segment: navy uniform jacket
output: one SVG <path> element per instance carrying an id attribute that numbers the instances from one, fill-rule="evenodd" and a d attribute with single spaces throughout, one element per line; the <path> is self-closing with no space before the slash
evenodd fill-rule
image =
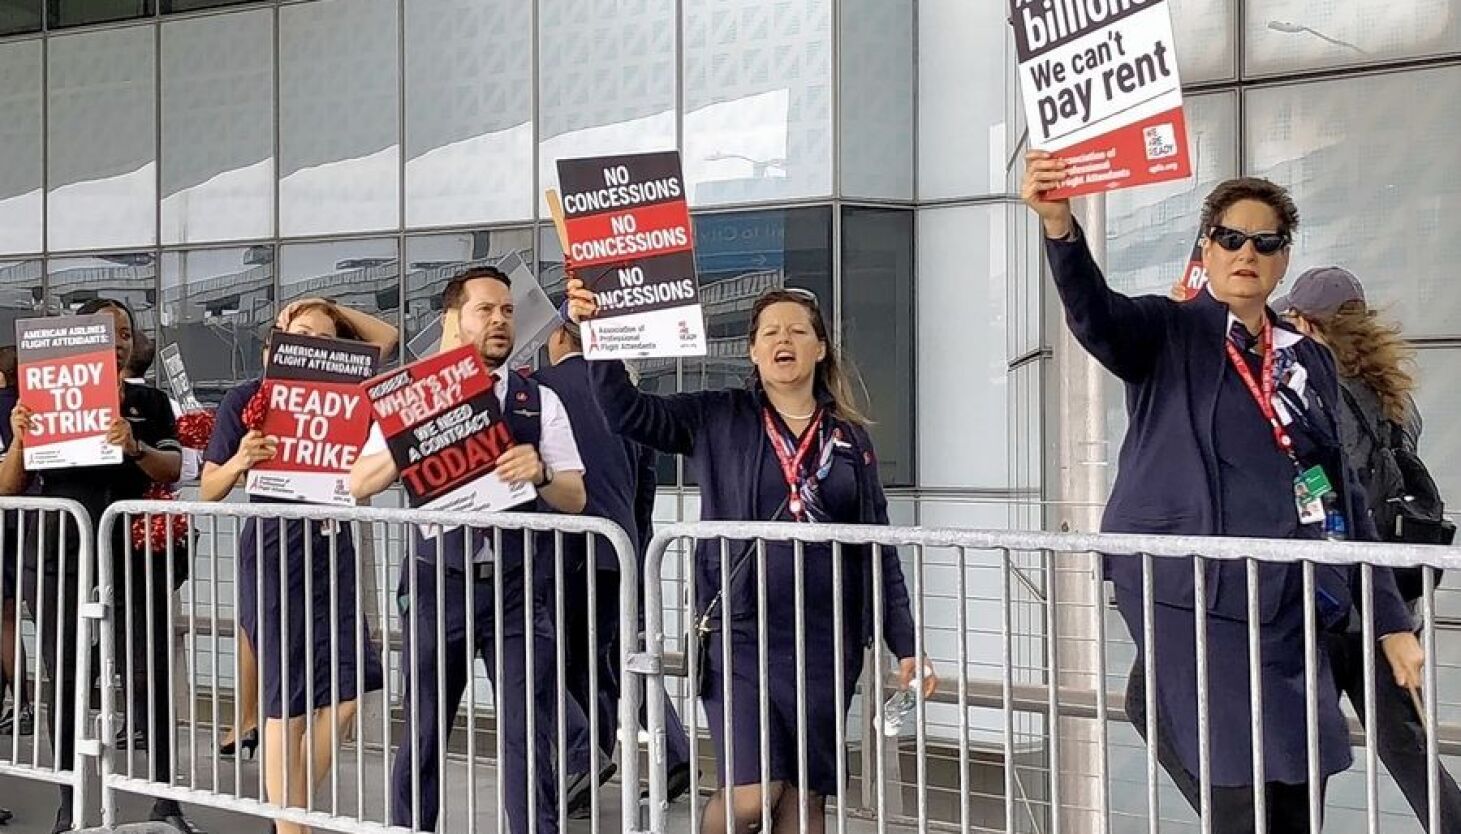
<path id="1" fill-rule="evenodd" d="M 611 428 L 624 436 L 667 453 L 685 455 L 701 486 L 701 519 L 706 520 L 770 520 L 758 518 L 759 469 L 769 451 L 762 420 L 763 398 L 757 390 L 729 389 L 663 396 L 641 393 L 630 381 L 622 362 L 598 361 L 589 364 L 594 391 Z M 884 585 L 884 641 L 899 658 L 915 657 L 914 625 L 907 590 L 896 549 L 882 548 L 882 577 Z M 887 502 L 881 486 L 870 438 L 860 425 L 842 425 L 842 432 L 854 446 L 853 452 L 864 465 L 859 468 L 859 513 L 856 523 L 887 525 Z M 720 587 L 720 548 L 715 541 L 700 541 L 697 548 L 697 611 L 704 611 Z M 871 559 L 864 556 L 862 576 L 847 576 L 847 591 L 860 601 L 861 622 L 856 625 L 866 644 L 873 639 Z M 728 593 L 725 610 L 752 616 L 755 594 L 747 582 Z"/>
<path id="2" fill-rule="evenodd" d="M 638 472 L 640 452 L 636 444 L 614 433 L 610 428 L 594 397 L 589 376 L 589 363 L 580 355 L 569 357 L 556 365 L 538 370 L 533 376 L 558 395 L 568 413 L 585 467 L 584 477 L 587 500 L 582 514 L 606 519 L 620 526 L 637 545 L 636 552 L 648 542 L 638 542 L 638 523 L 636 509 Z M 605 544 L 595 548 L 595 568 L 600 571 L 617 571 L 619 567 L 612 549 Z M 564 542 L 567 558 L 587 559 L 583 538 L 576 536 Z"/>

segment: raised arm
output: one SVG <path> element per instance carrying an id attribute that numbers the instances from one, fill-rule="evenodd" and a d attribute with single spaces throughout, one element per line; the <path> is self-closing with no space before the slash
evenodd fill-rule
<path id="1" fill-rule="evenodd" d="M 399 341 L 399 331 L 397 327 L 362 311 L 328 301 L 333 305 L 355 330 L 362 341 L 380 348 L 382 361 L 391 356 Z M 324 298 L 304 298 L 290 303 L 281 311 L 276 325 L 281 329 L 285 329 L 293 318 L 295 309 L 305 304 L 326 302 Z"/>
<path id="2" fill-rule="evenodd" d="M 24 466 L 24 448 L 30 430 L 31 410 L 23 404 L 18 404 L 11 413 L 10 418 L 12 438 L 3 457 L 0 461 L 0 495 L 12 496 L 22 494 L 29 487 L 30 476 Z"/>
<path id="3" fill-rule="evenodd" d="M 1092 256 L 1086 240 L 1071 211 L 1069 200 L 1046 199 L 1045 192 L 1064 181 L 1066 163 L 1043 151 L 1029 151 L 1021 197 L 1041 219 L 1046 257 L 1071 331 L 1086 350 L 1112 373 L 1127 382 L 1138 382 L 1150 373 L 1167 332 L 1169 314 L 1176 302 L 1164 297 L 1148 296 L 1134 299 L 1112 290 Z"/>

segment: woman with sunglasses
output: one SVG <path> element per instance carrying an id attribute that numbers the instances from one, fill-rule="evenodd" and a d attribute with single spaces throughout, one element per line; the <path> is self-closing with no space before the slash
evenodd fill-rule
<path id="1" fill-rule="evenodd" d="M 825 830 L 825 798 L 838 794 L 837 757 L 845 754 L 836 731 L 838 712 L 845 718 L 851 700 L 837 704 L 836 682 L 840 673 L 845 699 L 850 699 L 860 676 L 864 649 L 874 641 L 874 571 L 869 547 L 843 549 L 843 657 L 837 659 L 831 546 L 810 544 L 804 548 L 803 597 L 798 605 L 796 555 L 790 543 L 767 543 L 764 576 L 759 576 L 757 550 L 743 542 L 731 542 L 723 567 L 719 542 L 700 541 L 696 555 L 696 619 L 702 626 L 701 694 L 721 770 L 721 784 L 734 786 L 713 796 L 705 810 L 702 833 L 741 834 L 762 829 L 761 720 L 768 721 L 770 834 L 798 833 L 801 807 L 807 807 L 810 833 Z M 815 297 L 804 291 L 773 288 L 754 303 L 748 337 L 753 374 L 747 387 L 658 397 L 635 389 L 620 361 L 590 362 L 591 383 L 611 429 L 645 445 L 685 456 L 701 487 L 702 519 L 888 524 L 887 507 L 871 442 Z M 898 659 L 904 689 L 920 677 L 909 597 L 895 549 L 881 549 L 883 639 Z M 576 277 L 567 282 L 569 316 L 576 323 L 592 318 L 599 309 L 596 297 Z M 799 781 L 798 643 L 804 659 L 806 783 Z M 758 612 L 767 621 L 766 678 L 760 675 Z M 926 663 L 921 678 L 926 695 L 933 693 L 937 680 Z M 729 706 L 734 760 L 728 760 L 724 718 Z M 764 685 L 769 705 L 763 716 L 759 700 Z M 761 589 L 766 593 L 766 611 L 757 612 Z M 724 663 L 728 630 L 730 664 Z"/>
<path id="2" fill-rule="evenodd" d="M 1066 163 L 1042 151 L 1030 151 L 1021 196 L 1042 221 L 1047 259 L 1072 333 L 1093 357 L 1126 383 L 1130 423 L 1102 525 L 1103 531 L 1292 539 L 1374 538 L 1361 490 L 1338 437 L 1338 375 L 1329 352 L 1278 320 L 1267 303 L 1286 272 L 1298 211 L 1287 192 L 1265 179 L 1241 178 L 1219 184 L 1201 206 L 1202 258 L 1209 280 L 1207 291 L 1183 304 L 1161 296 L 1131 298 L 1110 290 L 1066 201 L 1045 196 L 1065 179 Z M 1250 702 L 1255 683 L 1262 693 L 1264 790 L 1268 831 L 1309 832 L 1305 670 L 1305 607 L 1313 605 L 1320 629 L 1342 628 L 1359 593 L 1358 570 L 1315 565 L 1313 601 L 1305 598 L 1300 564 L 1257 563 L 1261 680 L 1249 681 L 1247 565 L 1240 561 L 1211 560 L 1204 564 L 1207 658 L 1212 830 L 1224 834 L 1255 830 Z M 1138 731 L 1146 735 L 1145 686 L 1155 686 L 1157 756 L 1194 809 L 1200 808 L 1194 564 L 1188 559 L 1155 559 L 1152 571 L 1154 646 L 1144 646 L 1143 559 L 1108 556 L 1105 573 L 1115 584 L 1117 605 L 1139 650 L 1124 703 Z M 1397 684 L 1418 685 L 1424 660 L 1390 570 L 1374 570 L 1374 629 Z M 1339 707 L 1325 652 L 1318 652 L 1318 770 L 1322 781 L 1352 763 L 1347 725 Z M 1146 651 L 1153 656 L 1155 680 L 1144 680 Z"/>

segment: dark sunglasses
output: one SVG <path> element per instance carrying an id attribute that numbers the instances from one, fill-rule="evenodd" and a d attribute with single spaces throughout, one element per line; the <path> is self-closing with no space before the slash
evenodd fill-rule
<path id="1" fill-rule="evenodd" d="M 1250 234 L 1237 230 L 1218 225 L 1213 227 L 1207 237 L 1227 252 L 1239 252 L 1248 241 L 1252 241 L 1256 252 L 1262 255 L 1273 255 L 1285 248 L 1290 242 L 1288 235 L 1280 232 L 1261 232 Z"/>

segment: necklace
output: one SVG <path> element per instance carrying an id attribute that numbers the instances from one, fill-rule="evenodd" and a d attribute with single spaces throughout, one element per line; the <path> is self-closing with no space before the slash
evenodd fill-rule
<path id="1" fill-rule="evenodd" d="M 783 418 L 796 421 L 809 420 L 816 414 L 816 410 L 803 415 L 798 415 L 790 414 L 778 408 L 777 411 Z"/>

